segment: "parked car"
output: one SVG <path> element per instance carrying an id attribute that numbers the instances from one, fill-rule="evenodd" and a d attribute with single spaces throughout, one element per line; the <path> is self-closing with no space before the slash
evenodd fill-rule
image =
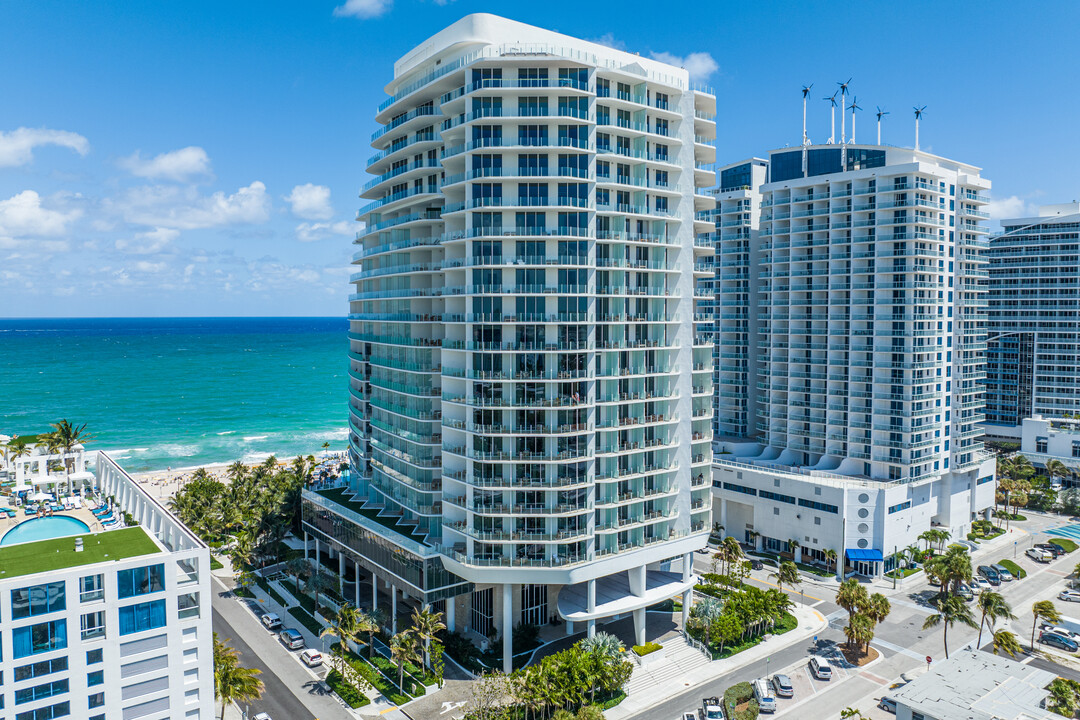
<path id="1" fill-rule="evenodd" d="M 827 660 L 818 656 L 812 656 L 809 662 L 810 669 L 815 678 L 822 680 L 830 680 L 832 676 L 832 670 L 831 666 Z"/>
<path id="2" fill-rule="evenodd" d="M 752 570 L 761 570 L 764 566 L 761 560 L 754 558 L 752 558 L 748 561 Z"/>
<path id="3" fill-rule="evenodd" d="M 895 700 L 887 697 L 882 697 L 877 707 L 891 714 L 895 715 L 897 711 L 897 705 Z"/>
<path id="4" fill-rule="evenodd" d="M 1054 558 L 1060 557 L 1065 554 L 1065 550 L 1059 545 L 1052 543 L 1038 543 L 1033 546 L 1045 550 L 1046 550 L 1053 554 Z"/>
<path id="5" fill-rule="evenodd" d="M 1007 568 L 1000 564 L 994 564 L 990 566 L 996 571 L 1000 578 L 1004 582 L 1010 582 L 1015 579 L 1011 572 Z"/>
<path id="6" fill-rule="evenodd" d="M 290 649 L 301 649 L 305 647 L 305 641 L 301 633 L 294 628 L 289 628 L 282 630 L 279 634 L 279 638 L 284 645 Z"/>
<path id="7" fill-rule="evenodd" d="M 692 712 L 687 712 L 682 714 L 682 720 L 699 720 L 697 714 Z"/>
<path id="8" fill-rule="evenodd" d="M 776 697 L 773 689 L 770 683 L 763 678 L 759 678 L 752 683 L 754 697 L 758 703 L 760 712 L 763 713 L 776 713 Z"/>
<path id="9" fill-rule="evenodd" d="M 983 577 L 977 575 L 972 578 L 971 585 L 975 592 L 981 593 L 992 588 L 991 584 Z"/>
<path id="10" fill-rule="evenodd" d="M 1080 591 L 1072 590 L 1063 590 L 1058 596 L 1059 600 L 1067 602 L 1080 602 Z"/>
<path id="11" fill-rule="evenodd" d="M 1040 631 L 1052 633 L 1064 636 L 1075 641 L 1080 639 L 1077 634 L 1063 627 L 1047 623 L 1043 623 L 1040 627 Z"/>
<path id="12" fill-rule="evenodd" d="M 1039 636 L 1039 642 L 1071 652 L 1076 652 L 1079 646 L 1077 642 L 1068 637 L 1051 632 L 1042 632 Z"/>
<path id="13" fill-rule="evenodd" d="M 272 720 L 271 716 L 267 713 L 261 712 L 253 716 L 253 720 Z"/>
<path id="14" fill-rule="evenodd" d="M 790 679 L 786 674 L 777 674 L 772 677 L 772 684 L 777 696 L 784 698 L 792 698 L 794 695 L 794 688 Z"/>
<path id="15" fill-rule="evenodd" d="M 971 588 L 966 584 L 961 582 L 958 586 L 957 591 L 958 595 L 968 602 L 974 599 L 974 594 Z"/>
<path id="16" fill-rule="evenodd" d="M 977 569 L 978 575 L 985 579 L 990 585 L 996 587 L 1001 584 L 1001 579 L 994 567 L 986 565 L 980 565 Z"/>
<path id="17" fill-rule="evenodd" d="M 1050 551 L 1037 547 L 1033 547 L 1026 550 L 1025 554 L 1030 558 L 1037 562 L 1048 563 L 1054 559 L 1054 555 Z"/>
<path id="18" fill-rule="evenodd" d="M 272 631 L 278 630 L 283 626 L 280 617 L 274 613 L 264 613 L 260 619 L 261 623 L 268 629 Z"/>
<path id="19" fill-rule="evenodd" d="M 305 649 L 300 655 L 300 659 L 309 667 L 317 667 L 322 665 L 323 661 L 323 656 L 319 651 L 312 649 Z"/>

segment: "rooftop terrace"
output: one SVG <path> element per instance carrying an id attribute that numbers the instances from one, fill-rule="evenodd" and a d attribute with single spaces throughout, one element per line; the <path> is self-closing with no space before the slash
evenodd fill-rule
<path id="1" fill-rule="evenodd" d="M 31 574 L 60 570 L 103 562 L 123 560 L 132 557 L 160 553 L 161 549 L 140 526 L 121 529 L 18 544 L 0 548 L 0 580 Z M 74 552 L 76 538 L 83 538 L 83 552 Z"/>

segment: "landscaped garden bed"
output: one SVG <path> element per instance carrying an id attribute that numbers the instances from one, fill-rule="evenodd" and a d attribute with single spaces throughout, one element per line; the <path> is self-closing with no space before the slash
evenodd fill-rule
<path id="1" fill-rule="evenodd" d="M 744 681 L 732 686 L 725 690 L 723 698 L 725 717 L 731 720 L 756 720 L 759 715 L 759 707 L 753 693 L 753 689 L 750 683 Z"/>

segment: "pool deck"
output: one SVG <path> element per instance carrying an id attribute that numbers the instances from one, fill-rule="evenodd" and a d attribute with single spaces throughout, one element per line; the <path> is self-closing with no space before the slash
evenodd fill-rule
<path id="1" fill-rule="evenodd" d="M 65 516 L 76 518 L 89 526 L 91 532 L 99 532 L 105 530 L 100 521 L 87 509 L 83 508 L 75 510 L 66 510 L 53 513 L 52 517 Z M 27 520 L 35 519 L 37 515 L 25 515 L 23 506 L 16 507 L 17 516 L 9 519 L 6 515 L 0 516 L 0 538 L 17 525 Z"/>

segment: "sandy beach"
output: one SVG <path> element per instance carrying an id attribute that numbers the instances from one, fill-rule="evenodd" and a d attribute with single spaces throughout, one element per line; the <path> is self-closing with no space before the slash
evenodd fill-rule
<path id="1" fill-rule="evenodd" d="M 151 495 L 162 499 L 172 497 L 200 468 L 205 469 L 210 476 L 228 485 L 229 481 L 227 471 L 232 462 L 192 466 L 169 468 L 165 470 L 148 471 L 140 473 L 131 473 L 132 478 L 144 486 Z M 332 450 L 327 457 L 321 452 L 315 456 L 318 464 L 324 463 L 324 457 L 332 460 L 347 461 L 347 453 L 343 450 Z M 293 458 L 279 458 L 279 468 L 290 465 Z M 244 463 L 250 469 L 259 466 L 262 462 Z"/>

